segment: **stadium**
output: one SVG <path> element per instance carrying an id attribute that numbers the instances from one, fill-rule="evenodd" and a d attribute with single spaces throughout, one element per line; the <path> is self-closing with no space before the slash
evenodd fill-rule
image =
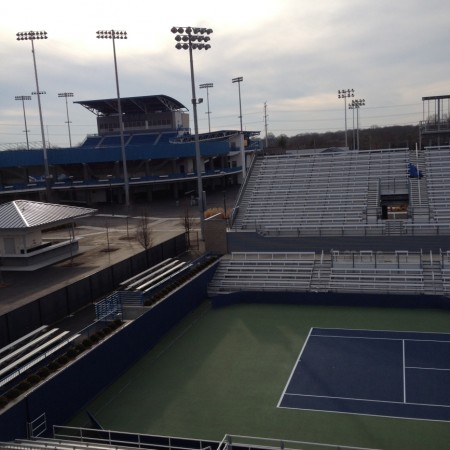
<path id="1" fill-rule="evenodd" d="M 1 191 L 3 203 L 27 199 L 31 204 L 45 202 L 92 208 L 102 204 L 118 208 L 125 203 L 127 183 L 132 203 L 198 201 L 235 184 L 239 187 L 232 213 L 225 221 L 221 214 L 205 219 L 204 252 L 193 255 L 183 233 L 0 316 L 1 329 L 0 368 L 0 438 L 2 448 L 31 449 L 143 448 L 148 449 L 351 449 L 448 449 L 450 410 L 450 335 L 449 316 L 450 266 L 448 242 L 450 234 L 449 206 L 450 130 L 448 119 L 439 113 L 421 122 L 421 148 L 351 149 L 340 147 L 295 151 L 260 147 L 256 132 L 223 131 L 199 136 L 205 193 L 196 191 L 195 148 L 184 107 L 166 95 L 124 99 L 124 111 L 129 121 L 124 141 L 129 179 L 123 177 L 120 138 L 117 132 L 117 104 L 112 100 L 79 102 L 97 115 L 98 136 L 89 136 L 79 148 L 48 150 L 49 178 L 41 150 L 0 151 Z M 80 328 L 69 327 L 79 312 L 94 311 L 94 316 Z M 450 96 L 424 97 L 438 112 Z"/>

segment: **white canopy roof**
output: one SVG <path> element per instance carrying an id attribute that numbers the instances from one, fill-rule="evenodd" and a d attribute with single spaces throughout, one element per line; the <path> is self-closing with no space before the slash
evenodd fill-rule
<path id="1" fill-rule="evenodd" d="M 24 230 L 34 228 L 43 228 L 69 222 L 75 219 L 95 214 L 98 211 L 94 209 L 46 203 L 24 200 L 17 200 L 0 205 L 0 231 L 11 230 Z"/>

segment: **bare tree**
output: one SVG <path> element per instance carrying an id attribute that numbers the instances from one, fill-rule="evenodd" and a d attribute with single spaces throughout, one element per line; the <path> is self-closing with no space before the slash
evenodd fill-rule
<path id="1" fill-rule="evenodd" d="M 186 199 L 183 217 L 182 218 L 182 224 L 184 228 L 185 232 L 185 235 L 188 251 L 191 247 L 191 239 L 190 235 L 195 223 L 195 219 L 191 216 L 189 207 L 188 200 Z"/>
<path id="2" fill-rule="evenodd" d="M 148 265 L 148 254 L 147 250 L 153 246 L 153 231 L 150 227 L 150 220 L 145 210 L 141 215 L 135 232 L 136 239 L 141 246 L 143 247 L 146 252 L 147 263 Z"/>
<path id="3" fill-rule="evenodd" d="M 1 254 L 0 256 L 0 287 L 4 285 L 5 284 L 4 282 L 3 273 L 1 269 L 3 264 L 1 258 Z"/>

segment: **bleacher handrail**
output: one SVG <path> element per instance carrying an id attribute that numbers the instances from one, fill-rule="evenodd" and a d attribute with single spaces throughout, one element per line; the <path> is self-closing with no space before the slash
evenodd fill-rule
<path id="1" fill-rule="evenodd" d="M 22 346 L 7 354 L 7 355 L 0 359 L 0 366 L 9 360 L 24 352 L 29 348 L 32 347 L 45 340 L 53 334 L 57 332 L 59 328 L 54 328 L 43 334 L 42 334 L 36 338 Z"/>
<path id="2" fill-rule="evenodd" d="M 217 448 L 217 450 L 232 450 L 233 446 L 250 450 L 304 450 L 306 446 L 319 450 L 331 449 L 356 450 L 380 450 L 376 449 L 363 447 L 357 447 L 345 445 L 329 444 L 307 441 L 299 441 L 248 436 L 236 435 L 232 435 L 226 434 Z"/>
<path id="3" fill-rule="evenodd" d="M 213 443 L 218 444 L 218 441 L 212 441 L 157 435 L 150 435 L 139 433 L 135 433 L 120 431 L 91 429 L 57 425 L 53 425 L 53 439 L 85 443 L 87 448 L 91 448 L 91 444 L 96 444 L 113 446 L 117 449 L 117 447 L 150 449 L 154 449 L 156 444 L 149 442 L 150 438 L 154 438 L 158 440 L 157 448 L 164 448 L 168 450 L 202 450 L 208 447 Z M 172 442 L 181 442 L 192 443 L 192 446 L 187 446 L 173 445 Z"/>
<path id="4" fill-rule="evenodd" d="M 43 331 L 48 328 L 48 325 L 42 325 L 42 326 L 36 329 L 16 340 L 5 346 L 1 348 L 0 349 L 0 354 L 5 352 L 15 347 L 21 343 L 22 342 L 42 332 Z"/>
<path id="5" fill-rule="evenodd" d="M 74 334 L 59 343 L 34 359 L 10 373 L 9 375 L 4 378 L 0 380 L 0 387 L 5 385 L 15 378 L 40 362 L 44 360 L 80 336 L 79 334 Z M 64 332 L 65 335 L 70 332 Z"/>

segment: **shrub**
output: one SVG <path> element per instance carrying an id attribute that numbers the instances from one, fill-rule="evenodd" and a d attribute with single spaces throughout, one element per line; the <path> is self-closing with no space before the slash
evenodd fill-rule
<path id="1" fill-rule="evenodd" d="M 24 380 L 15 387 L 21 392 L 25 392 L 27 391 L 31 388 L 31 384 L 28 381 Z"/>
<path id="2" fill-rule="evenodd" d="M 9 402 L 9 399 L 7 397 L 3 396 L 1 396 L 0 399 L 0 409 L 4 408 Z"/>
<path id="3" fill-rule="evenodd" d="M 56 360 L 58 364 L 62 366 L 63 365 L 67 364 L 68 360 L 67 356 L 63 355 L 61 356 Z"/>
<path id="4" fill-rule="evenodd" d="M 41 367 L 37 372 L 37 374 L 41 379 L 45 379 L 50 374 L 50 370 L 46 367 Z"/>
<path id="5" fill-rule="evenodd" d="M 6 394 L 6 397 L 7 399 L 12 400 L 18 397 L 22 393 L 19 389 L 15 388 L 11 388 Z"/>
<path id="6" fill-rule="evenodd" d="M 40 382 L 41 381 L 41 377 L 40 376 L 36 374 L 32 374 L 27 378 L 27 382 L 31 384 L 29 385 L 34 385 Z"/>
<path id="7" fill-rule="evenodd" d="M 86 349 L 90 348 L 92 345 L 92 341 L 89 339 L 84 339 L 82 342 L 82 347 L 83 345 L 84 349 Z"/>
<path id="8" fill-rule="evenodd" d="M 102 330 L 98 330 L 96 333 L 97 335 L 100 339 L 104 337 L 106 333 L 104 329 L 100 329 Z"/>
<path id="9" fill-rule="evenodd" d="M 76 357 L 79 353 L 77 349 L 75 348 L 71 348 L 67 350 L 66 354 L 67 358 L 72 359 Z"/>
<path id="10" fill-rule="evenodd" d="M 47 367 L 51 372 L 56 371 L 59 367 L 60 369 L 60 364 L 56 361 L 53 361 L 49 363 Z"/>
<path id="11" fill-rule="evenodd" d="M 86 347 L 82 344 L 84 343 L 81 343 L 79 344 L 75 347 L 75 352 L 76 350 L 77 354 L 79 354 L 85 351 Z"/>

